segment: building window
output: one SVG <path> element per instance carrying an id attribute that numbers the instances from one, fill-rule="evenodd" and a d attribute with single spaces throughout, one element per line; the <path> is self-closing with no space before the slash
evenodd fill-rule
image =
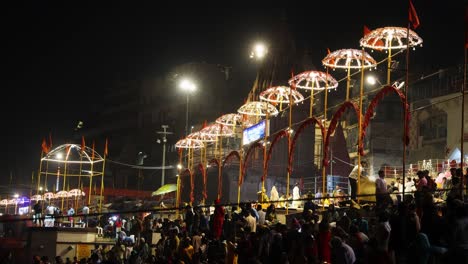
<path id="1" fill-rule="evenodd" d="M 445 114 L 437 114 L 439 115 L 432 116 L 428 118 L 420 124 L 419 129 L 420 136 L 422 136 L 424 141 L 428 141 L 440 139 L 445 139 L 447 135 L 447 115 Z"/>

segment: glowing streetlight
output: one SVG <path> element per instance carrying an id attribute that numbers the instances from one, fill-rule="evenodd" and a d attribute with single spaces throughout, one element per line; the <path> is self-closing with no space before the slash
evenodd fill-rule
<path id="1" fill-rule="evenodd" d="M 19 196 L 19 194 L 14 194 L 14 198 L 18 198 Z"/>
<path id="2" fill-rule="evenodd" d="M 177 164 L 177 169 L 180 170 L 183 168 L 182 165 L 183 164 Z"/>
<path id="3" fill-rule="evenodd" d="M 382 84 L 379 80 L 379 79 L 374 76 L 370 75 L 368 77 L 367 75 L 366 82 L 371 85 L 375 85 L 377 83 L 382 86 Z"/>
<path id="4" fill-rule="evenodd" d="M 184 92 L 186 93 L 186 117 L 185 132 L 185 136 L 189 135 L 188 134 L 188 129 L 189 109 L 189 94 L 195 92 L 197 88 L 195 84 L 189 79 L 182 79 L 179 85 L 180 89 Z"/>
<path id="5" fill-rule="evenodd" d="M 260 42 L 255 44 L 250 54 L 250 58 L 258 60 L 260 60 L 264 58 L 268 52 L 268 50 L 265 44 Z"/>
<path id="6" fill-rule="evenodd" d="M 56 158 L 60 160 L 63 159 L 63 154 L 61 153 L 57 153 L 56 156 Z"/>

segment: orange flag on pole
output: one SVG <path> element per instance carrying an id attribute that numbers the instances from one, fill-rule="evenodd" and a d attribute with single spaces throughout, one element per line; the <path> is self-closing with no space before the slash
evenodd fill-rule
<path id="1" fill-rule="evenodd" d="M 43 154 L 44 152 L 46 155 L 49 151 L 49 148 L 46 142 L 46 140 L 44 137 L 41 145 Z"/>
<path id="2" fill-rule="evenodd" d="M 419 18 L 417 14 L 416 10 L 411 0 L 409 0 L 409 16 L 408 18 L 411 23 L 413 27 L 413 29 L 416 29 L 420 24 Z"/>
<path id="3" fill-rule="evenodd" d="M 84 136 L 82 136 L 81 148 L 81 152 L 82 154 L 85 150 L 85 140 Z"/>
<path id="4" fill-rule="evenodd" d="M 106 137 L 105 146 L 104 153 L 104 157 L 107 157 L 108 153 L 108 140 Z"/>
<path id="5" fill-rule="evenodd" d="M 371 30 L 365 25 L 364 24 L 363 31 L 363 35 L 364 37 L 371 33 Z"/>

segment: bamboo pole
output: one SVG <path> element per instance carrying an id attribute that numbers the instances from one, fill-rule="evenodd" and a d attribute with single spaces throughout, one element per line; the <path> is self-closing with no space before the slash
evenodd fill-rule
<path id="1" fill-rule="evenodd" d="M 42 161 L 44 152 L 42 151 L 41 150 L 41 155 L 39 168 L 38 179 L 37 184 L 37 188 L 36 193 L 39 194 L 40 188 L 40 184 L 42 169 Z"/>
<path id="2" fill-rule="evenodd" d="M 461 197 L 462 195 L 462 201 L 464 201 L 464 188 L 465 180 L 463 175 L 464 171 L 464 159 L 465 161 L 464 154 L 464 127 L 465 121 L 464 117 L 465 107 L 464 108 L 465 100 L 465 94 L 467 78 L 467 65 L 468 61 L 467 57 L 468 43 L 468 36 L 466 36 L 467 40 L 466 38 L 467 43 L 465 43 L 464 54 L 464 61 L 463 80 L 462 91 L 461 120 L 461 148 L 460 167 L 462 170 L 461 189 L 462 187 Z M 467 10 L 467 20 L 468 18 L 468 8 Z M 468 33 L 468 28 L 467 31 Z"/>
<path id="3" fill-rule="evenodd" d="M 360 202 L 359 199 L 361 178 L 361 156 L 360 149 L 359 149 L 362 143 L 361 135 L 362 131 L 362 118 L 363 98 L 364 76 L 364 69 L 365 71 L 364 64 L 364 57 L 365 52 L 363 47 L 362 50 L 362 60 L 361 67 L 362 65 L 361 72 L 360 88 L 359 101 L 359 106 L 358 127 L 358 146 L 357 150 L 358 164 L 357 189 L 356 191 L 358 204 Z"/>
<path id="4" fill-rule="evenodd" d="M 350 83 L 351 77 L 350 79 L 351 74 L 350 76 L 351 70 L 350 65 L 349 63 L 347 70 L 347 82 L 346 97 L 346 101 L 350 100 L 349 99 L 350 87 Z"/>
<path id="5" fill-rule="evenodd" d="M 323 125 L 325 129 L 324 129 L 328 134 L 327 127 L 327 114 L 328 94 L 328 74 L 329 70 L 327 66 L 326 68 L 326 78 L 324 94 L 324 120 Z M 327 192 L 326 187 L 326 165 L 325 167 L 323 163 L 322 166 L 322 194 L 324 198 Z M 325 151 L 326 153 L 325 145 L 326 135 L 323 135 L 323 146 L 322 150 L 323 154 L 323 157 L 325 157 Z M 322 204 L 324 204 L 323 201 Z"/>
<path id="6" fill-rule="evenodd" d="M 104 177 L 105 169 L 106 157 L 104 155 L 104 157 L 102 168 L 101 181 L 100 198 L 99 211 L 101 214 L 102 210 L 102 202 L 104 199 L 103 195 L 104 187 Z"/>
<path id="7" fill-rule="evenodd" d="M 391 79 L 391 72 L 392 52 L 391 45 L 388 50 L 387 68 L 387 85 L 390 85 Z M 407 39 L 408 43 L 407 44 L 407 54 L 410 54 L 409 53 L 409 48 L 410 50 L 409 43 L 409 25 L 408 23 Z M 408 59 L 408 55 L 407 56 Z M 408 65 L 408 62 L 407 63 Z M 408 69 L 407 70 L 408 72 Z"/>

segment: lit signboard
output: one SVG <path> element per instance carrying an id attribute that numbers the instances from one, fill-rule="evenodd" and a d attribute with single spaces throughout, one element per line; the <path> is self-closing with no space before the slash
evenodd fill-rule
<path id="1" fill-rule="evenodd" d="M 246 145 L 263 138 L 265 137 L 265 132 L 266 132 L 268 137 L 269 128 L 268 124 L 266 120 L 262 120 L 262 121 L 254 125 L 243 130 L 243 140 L 241 144 Z"/>

